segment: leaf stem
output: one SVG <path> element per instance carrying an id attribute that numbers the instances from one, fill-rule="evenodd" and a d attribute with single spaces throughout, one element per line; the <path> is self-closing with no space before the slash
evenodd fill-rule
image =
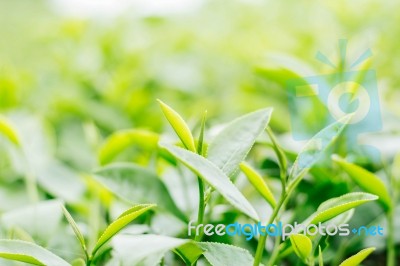
<path id="1" fill-rule="evenodd" d="M 198 176 L 198 181 L 199 197 L 198 216 L 197 221 L 197 225 L 199 225 L 203 223 L 205 209 L 204 192 L 204 185 L 203 180 L 199 177 Z M 199 235 L 195 235 L 195 241 L 200 241 L 202 237 L 202 236 L 200 233 Z"/>
<path id="2" fill-rule="evenodd" d="M 258 243 L 256 252 L 253 266 L 259 266 L 261 262 L 262 256 L 265 248 L 265 244 L 267 239 L 268 234 L 266 232 L 263 236 L 261 233 Z M 280 210 L 282 206 L 286 200 L 287 196 L 287 194 L 283 191 L 278 203 L 274 209 L 272 214 L 267 224 L 266 225 L 273 223 Z"/>

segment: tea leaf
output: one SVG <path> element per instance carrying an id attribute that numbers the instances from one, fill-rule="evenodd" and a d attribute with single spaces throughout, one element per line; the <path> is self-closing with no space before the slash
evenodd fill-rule
<path id="1" fill-rule="evenodd" d="M 207 158 L 223 171 L 226 175 L 230 176 L 237 170 L 239 163 L 243 161 L 254 144 L 257 138 L 264 130 L 268 125 L 272 112 L 272 108 L 265 108 L 240 117 L 228 124 L 212 141 L 209 146 L 207 154 Z"/>
<path id="2" fill-rule="evenodd" d="M 373 247 L 369 248 L 367 248 L 360 251 L 356 254 L 350 257 L 341 263 L 339 266 L 356 266 L 358 265 L 374 251 L 376 249 Z"/>
<path id="3" fill-rule="evenodd" d="M 0 240 L 0 257 L 6 259 L 28 263 L 35 265 L 45 266 L 48 265 L 67 266 L 71 265 L 65 261 L 61 258 L 47 250 L 42 247 L 32 243 L 18 240 Z"/>
<path id="4" fill-rule="evenodd" d="M 234 266 L 253 266 L 254 259 L 250 253 L 246 250 L 235 246 L 219 243 L 209 242 L 202 242 L 197 244 L 203 251 L 203 255 L 212 266 L 227 266 L 225 265 Z"/>
<path id="5" fill-rule="evenodd" d="M 92 252 L 92 257 L 96 253 L 101 246 L 102 246 L 111 238 L 131 222 L 139 216 L 152 208 L 153 208 L 157 205 L 151 204 L 145 204 L 141 205 L 137 205 L 131 208 L 125 212 L 112 223 L 107 227 L 101 236 L 98 240 Z"/>
<path id="6" fill-rule="evenodd" d="M 203 250 L 198 246 L 196 242 L 189 242 L 185 244 L 176 249 L 175 251 L 184 261 L 187 265 L 193 265 L 203 253 Z"/>
<path id="7" fill-rule="evenodd" d="M 310 239 L 306 236 L 301 234 L 292 234 L 294 235 L 290 235 L 290 241 L 293 247 L 295 252 L 298 257 L 305 261 L 310 257 L 312 250 L 312 243 Z"/>
<path id="8" fill-rule="evenodd" d="M 341 133 L 352 116 L 348 115 L 336 122 L 323 129 L 318 133 L 307 143 L 303 149 L 299 154 L 296 159 L 292 168 L 289 176 L 289 180 L 290 184 L 294 184 L 298 182 L 304 175 L 320 158 L 326 150 L 337 138 Z"/>
<path id="9" fill-rule="evenodd" d="M 2 134 L 10 140 L 10 141 L 18 146 L 20 145 L 20 141 L 16 130 L 11 123 L 8 122 L 6 118 L 0 115 L 0 133 Z"/>
<path id="10" fill-rule="evenodd" d="M 78 258 L 71 262 L 71 266 L 86 266 L 86 262 L 81 258 Z"/>
<path id="11" fill-rule="evenodd" d="M 99 161 L 102 166 L 110 162 L 120 153 L 129 146 L 134 145 L 138 145 L 143 148 L 150 151 L 156 149 L 159 138 L 159 135 L 150 131 L 138 129 L 131 129 L 129 130 L 117 131 L 107 138 L 104 144 L 100 147 L 99 154 Z"/>
<path id="12" fill-rule="evenodd" d="M 268 126 L 267 128 L 267 132 L 271 140 L 272 144 L 272 146 L 278 159 L 280 167 L 280 172 L 281 178 L 283 182 L 286 182 L 287 161 L 287 159 L 285 153 L 280 146 L 277 141 L 272 131 Z"/>
<path id="13" fill-rule="evenodd" d="M 166 186 L 165 185 L 156 174 L 140 166 L 129 163 L 114 163 L 100 169 L 94 173 L 94 178 L 117 196 L 128 201 L 133 204 L 139 203 L 154 202 L 161 208 L 168 211 L 183 221 L 187 222 L 187 218 L 178 208 L 170 195 Z"/>
<path id="14" fill-rule="evenodd" d="M 84 237 L 83 236 L 76 223 L 71 215 L 68 211 L 63 205 L 62 207 L 63 213 L 74 232 L 82 248 L 86 255 L 87 255 L 87 250 Z"/>
<path id="15" fill-rule="evenodd" d="M 182 239 L 170 237 L 169 236 L 157 235 L 147 234 L 149 235 L 122 235 L 116 236 L 112 243 L 116 256 L 119 260 L 121 265 L 158 265 L 161 259 L 167 251 L 174 249 L 183 245 L 187 243 L 192 240 L 186 239 Z"/>
<path id="16" fill-rule="evenodd" d="M 224 173 L 216 166 L 212 163 L 206 159 L 194 153 L 172 145 L 166 144 L 160 145 L 168 151 L 197 175 L 204 179 L 208 183 L 216 190 L 230 203 L 235 207 L 240 210 L 254 220 L 258 220 L 258 216 L 252 206 L 247 200 Z"/>
<path id="17" fill-rule="evenodd" d="M 331 158 L 340 165 L 340 166 L 352 179 L 355 183 L 365 191 L 379 196 L 379 201 L 383 206 L 387 210 L 391 208 L 391 201 L 389 193 L 387 189 L 382 181 L 379 177 L 372 173 L 366 170 L 361 167 L 354 164 L 348 162 L 336 155 Z"/>
<path id="18" fill-rule="evenodd" d="M 264 198 L 273 208 L 276 206 L 276 201 L 272 193 L 263 179 L 258 173 L 247 164 L 245 163 L 240 163 L 240 168 L 254 187 Z"/>
<path id="19" fill-rule="evenodd" d="M 193 152 L 196 152 L 195 144 L 194 139 L 191 132 L 189 128 L 181 116 L 175 111 L 170 107 L 164 103 L 160 100 L 158 100 L 159 103 L 165 116 L 182 142 L 185 147 L 189 150 Z"/>
<path id="20" fill-rule="evenodd" d="M 360 192 L 349 193 L 335 198 L 330 199 L 324 202 L 318 207 L 317 211 L 308 218 L 303 224 L 307 225 L 312 224 L 317 224 L 320 222 L 322 223 L 335 217 L 345 212 L 358 206 L 374 200 L 378 200 L 378 197 L 372 194 Z"/>

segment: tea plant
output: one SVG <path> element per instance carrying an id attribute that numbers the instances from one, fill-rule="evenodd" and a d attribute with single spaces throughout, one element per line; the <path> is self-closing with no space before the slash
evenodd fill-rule
<path id="1" fill-rule="evenodd" d="M 272 108 L 261 109 L 238 118 L 216 131 L 209 129 L 206 113 L 198 120 L 197 138 L 183 118 L 167 104 L 159 101 L 162 112 L 179 141 L 167 134 L 161 135 L 145 129 L 131 129 L 114 132 L 98 148 L 99 167 L 91 173 L 82 173 L 80 177 L 72 176 L 68 166 L 53 160 L 49 153 L 46 160 L 39 161 L 26 140 L 37 133 L 40 124 L 28 116 L 0 117 L 0 127 L 5 149 L 5 157 L 10 163 L 10 170 L 23 176 L 28 198 L 33 205 L 4 213 L 1 219 L 4 240 L 0 240 L 0 258 L 36 265 L 197 265 L 311 265 L 333 265 L 352 266 L 361 264 L 376 248 L 352 244 L 363 237 L 356 235 L 344 239 L 318 234 L 301 229 L 284 239 L 261 234 L 248 241 L 242 236 L 219 236 L 187 231 L 193 217 L 197 227 L 201 224 L 258 223 L 267 225 L 284 221 L 288 223 L 301 219 L 304 226 L 326 224 L 346 224 L 358 215 L 354 210 L 362 207 L 384 213 L 387 219 L 387 266 L 395 266 L 394 222 L 398 183 L 394 171 L 386 169 L 392 183 L 389 187 L 376 175 L 338 155 L 327 156 L 336 150 L 335 145 L 352 116 L 347 116 L 323 129 L 317 134 L 296 154 L 282 146 L 268 124 L 272 114 Z M 328 185 L 332 187 L 333 192 L 322 195 L 327 190 L 315 191 L 323 203 L 311 194 L 310 186 Z M 347 252 L 339 247 L 351 247 L 350 258 L 342 258 Z M 338 184 L 329 178 L 334 175 L 343 176 Z M 21 130 L 27 121 L 32 131 Z M 53 178 L 66 178 L 60 186 Z M 262 172 L 274 173 L 264 178 Z M 338 246 L 340 253 L 333 252 Z"/>

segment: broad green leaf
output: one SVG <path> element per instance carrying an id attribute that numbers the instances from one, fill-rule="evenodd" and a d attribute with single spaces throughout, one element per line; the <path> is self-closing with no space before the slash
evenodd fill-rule
<path id="1" fill-rule="evenodd" d="M 252 256 L 247 250 L 234 246 L 221 243 L 207 242 L 201 242 L 196 244 L 203 249 L 203 255 L 212 266 L 227 266 L 225 265 L 234 266 L 252 266 L 254 262 L 254 258 Z"/>
<path id="2" fill-rule="evenodd" d="M 62 202 L 58 200 L 47 200 L 30 205 L 4 213 L 0 219 L 2 228 L 6 230 L 12 230 L 16 227 L 19 227 L 35 239 L 37 243 L 43 246 L 47 246 L 49 242 L 53 239 L 59 229 L 62 217 L 62 212 L 61 210 Z"/>
<path id="3" fill-rule="evenodd" d="M 355 193 L 350 193 L 343 195 L 339 197 L 333 198 L 324 202 L 318 207 L 317 211 L 313 214 L 312 214 L 305 222 L 301 223 L 305 225 L 322 223 L 331 219 L 345 212 L 358 206 L 366 203 L 372 201 L 379 199 L 377 196 L 368 193 L 358 192 L 353 192 Z"/>
<path id="4" fill-rule="evenodd" d="M 263 179 L 258 173 L 247 164 L 243 162 L 243 163 L 240 164 L 240 168 L 254 187 L 264 198 L 273 208 L 276 206 L 276 201 L 272 193 Z"/>
<path id="5" fill-rule="evenodd" d="M 112 243 L 114 255 L 119 261 L 120 265 L 153 266 L 159 265 L 161 259 L 167 251 L 177 248 L 187 243 L 192 240 L 186 239 L 180 239 L 167 236 L 147 234 L 149 235 L 122 235 L 116 236 Z"/>
<path id="6" fill-rule="evenodd" d="M 319 249 L 318 256 L 319 266 L 324 266 L 323 260 L 322 249 L 321 251 L 321 246 L 318 246 L 318 251 Z"/>
<path id="7" fill-rule="evenodd" d="M 116 132 L 106 139 L 105 143 L 100 147 L 99 154 L 99 161 L 102 166 L 110 162 L 120 153 L 125 149 L 132 145 L 138 145 L 142 148 L 146 150 L 155 150 L 159 139 L 159 135 L 150 131 L 146 130 L 138 129 L 132 129 L 128 130 L 124 130 Z"/>
<path id="8" fill-rule="evenodd" d="M 164 148 L 168 151 L 197 175 L 204 179 L 207 183 L 220 193 L 226 200 L 238 209 L 251 218 L 258 221 L 258 216 L 251 204 L 247 200 L 226 175 L 217 167 L 212 163 L 206 159 L 194 153 L 172 145 L 167 144 L 163 144 L 160 146 Z"/>
<path id="9" fill-rule="evenodd" d="M 189 150 L 193 152 L 196 152 L 195 144 L 194 139 L 191 132 L 189 128 L 181 116 L 175 111 L 170 107 L 164 103 L 160 100 L 158 100 L 159 103 L 165 116 L 182 142 L 185 147 Z"/>
<path id="10" fill-rule="evenodd" d="M 172 199 L 165 185 L 156 174 L 143 167 L 130 163 L 114 163 L 100 169 L 94 173 L 94 178 L 117 196 L 128 201 L 133 204 L 140 203 L 154 202 L 161 208 L 168 211 L 183 221 L 187 222 L 187 217 L 181 212 Z"/>
<path id="11" fill-rule="evenodd" d="M 93 247 L 92 255 L 94 255 L 98 250 L 103 245 L 116 234 L 131 222 L 139 216 L 146 212 L 147 211 L 155 207 L 157 205 L 151 204 L 143 204 L 141 205 L 137 205 L 131 208 L 125 212 L 107 227 L 101 236 L 98 240 L 94 248 Z"/>
<path id="12" fill-rule="evenodd" d="M 81 232 L 73 218 L 66 208 L 63 205 L 62 207 L 63 213 L 74 232 L 85 254 L 87 254 L 87 250 L 84 237 L 83 236 Z"/>
<path id="13" fill-rule="evenodd" d="M 361 167 L 346 161 L 342 158 L 336 155 L 332 156 L 332 158 L 352 179 L 355 183 L 365 191 L 377 195 L 379 198 L 379 200 L 386 210 L 391 207 L 391 201 L 389 193 L 387 189 L 382 181 L 379 177 L 372 173 L 366 170 Z"/>
<path id="14" fill-rule="evenodd" d="M 0 257 L 11 260 L 23 262 L 35 265 L 45 266 L 49 265 L 66 266 L 70 266 L 70 264 L 61 258 L 47 250 L 35 244 L 28 242 L 17 240 L 0 240 Z"/>
<path id="15" fill-rule="evenodd" d="M 0 115 L 0 134 L 4 135 L 10 141 L 15 144 L 19 146 L 20 145 L 20 141 L 16 130 L 12 124 L 4 117 Z"/>
<path id="16" fill-rule="evenodd" d="M 238 168 L 239 163 L 244 160 L 254 144 L 257 138 L 264 130 L 268 124 L 271 116 L 272 108 L 266 108 L 248 114 L 238 118 L 230 123 L 215 137 L 208 147 L 207 158 L 225 173 L 226 175 L 231 176 Z"/>
<path id="17" fill-rule="evenodd" d="M 374 246 L 370 248 L 367 248 L 360 251 L 356 254 L 350 257 L 341 263 L 339 266 L 357 266 L 375 250 Z"/>
<path id="18" fill-rule="evenodd" d="M 290 235 L 290 241 L 295 252 L 297 256 L 305 262 L 310 256 L 312 251 L 312 243 L 310 239 L 306 236 L 302 234 L 292 234 L 294 235 Z"/>
<path id="19" fill-rule="evenodd" d="M 330 145 L 334 143 L 334 142 L 341 133 L 352 116 L 348 115 L 336 122 L 323 129 L 319 132 L 310 140 L 308 142 L 303 149 L 299 154 L 296 159 L 292 168 L 289 177 L 289 181 L 291 185 L 299 181 L 310 168 L 319 160 Z"/>

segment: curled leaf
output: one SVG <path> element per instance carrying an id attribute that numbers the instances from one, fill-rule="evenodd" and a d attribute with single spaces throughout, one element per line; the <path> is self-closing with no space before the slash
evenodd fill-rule
<path id="1" fill-rule="evenodd" d="M 177 112 L 167 105 L 160 100 L 158 100 L 158 101 L 165 116 L 182 142 L 185 147 L 189 150 L 196 153 L 196 149 L 194 139 L 191 132 L 189 128 L 183 119 Z"/>
<path id="2" fill-rule="evenodd" d="M 387 189 L 382 181 L 379 177 L 372 173 L 366 170 L 361 167 L 346 161 L 342 158 L 336 155 L 333 155 L 332 158 L 351 178 L 354 182 L 366 192 L 374 194 L 379 196 L 379 201 L 387 211 L 391 206 L 391 201 L 389 193 Z"/>
<path id="3" fill-rule="evenodd" d="M 139 216 L 156 206 L 155 204 L 144 204 L 140 205 L 137 205 L 133 207 L 126 211 L 119 217 L 107 227 L 101 236 L 98 240 L 92 252 L 92 257 L 98 251 L 101 246 L 102 246 L 111 238 L 131 222 Z"/>
<path id="4" fill-rule="evenodd" d="M 263 197 L 273 208 L 276 206 L 276 201 L 272 193 L 263 179 L 258 173 L 247 164 L 243 162 L 243 163 L 240 164 L 240 168 L 254 187 Z"/>
<path id="5" fill-rule="evenodd" d="M 374 246 L 370 248 L 367 248 L 360 251 L 356 254 L 350 257 L 341 263 L 339 266 L 357 266 L 375 250 Z"/>
<path id="6" fill-rule="evenodd" d="M 98 157 L 101 165 L 104 165 L 110 162 L 120 153 L 125 149 L 132 145 L 138 145 L 146 150 L 153 150 L 157 148 L 157 144 L 159 139 L 159 135 L 153 132 L 147 130 L 139 129 L 132 129 L 128 130 L 124 130 L 115 132 L 111 136 L 107 138 L 105 142 L 100 148 Z"/>
<path id="7" fill-rule="evenodd" d="M 290 241 L 297 256 L 305 262 L 310 257 L 312 250 L 312 243 L 310 239 L 306 236 L 302 234 L 292 234 L 294 235 L 290 235 Z"/>

